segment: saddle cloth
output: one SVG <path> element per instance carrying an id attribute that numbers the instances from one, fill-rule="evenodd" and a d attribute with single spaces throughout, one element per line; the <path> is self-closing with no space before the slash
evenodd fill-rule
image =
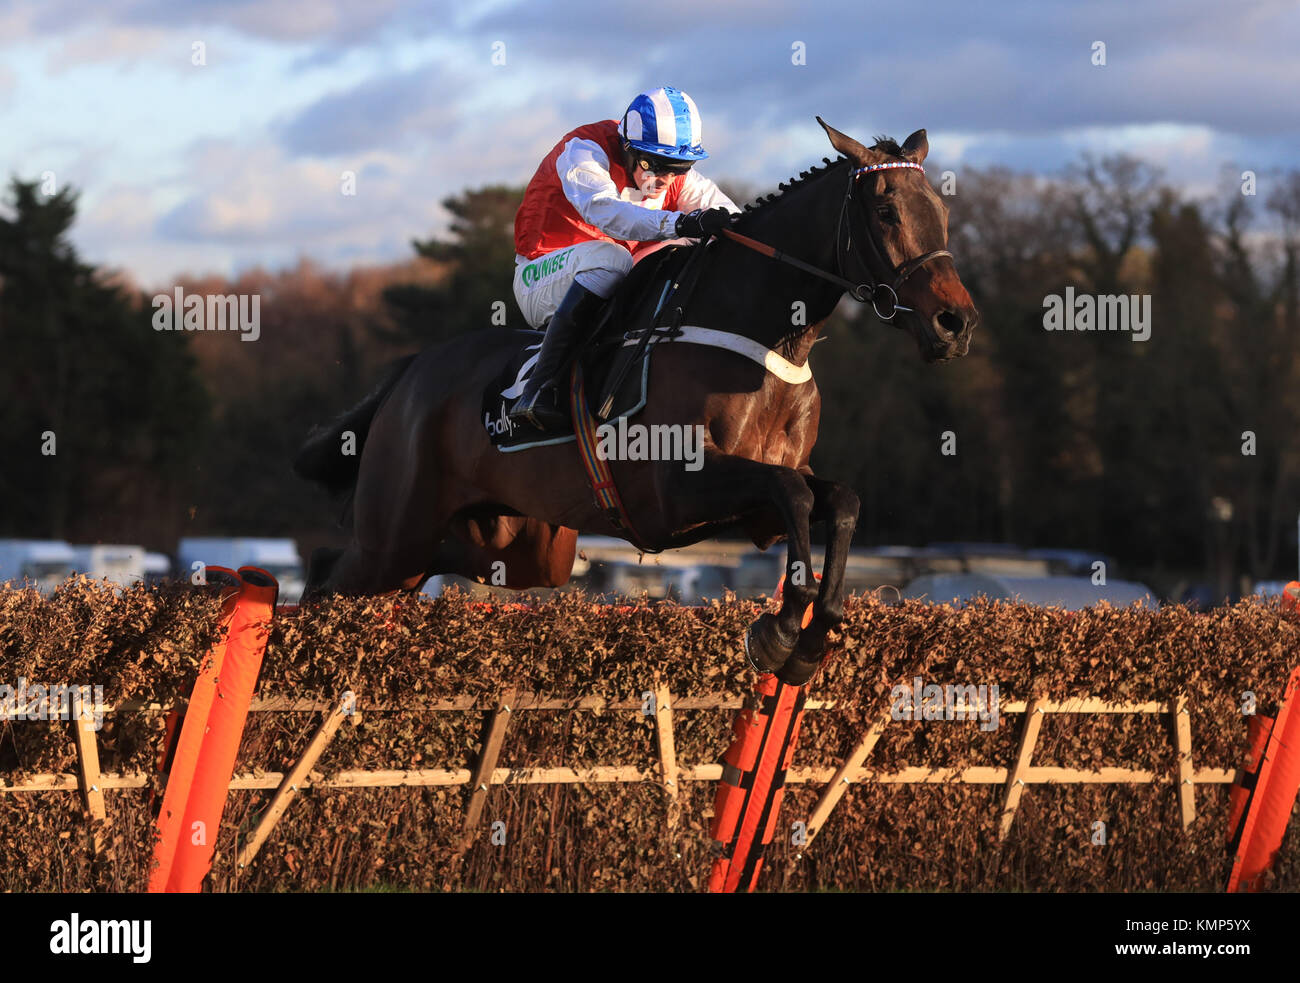
<path id="1" fill-rule="evenodd" d="M 521 345 L 512 355 L 494 382 L 484 391 L 481 409 L 483 425 L 495 447 L 504 452 L 573 441 L 575 437 L 570 420 L 563 430 L 542 432 L 527 424 L 513 426 L 506 416 L 515 399 L 523 392 L 527 380 L 536 363 L 541 344 L 541 332 L 519 331 Z M 640 371 L 629 371 L 620 386 L 608 419 L 615 420 L 619 417 L 631 418 L 645 406 L 648 389 L 650 350 L 641 359 Z M 621 355 L 625 349 L 618 348 L 601 353 L 600 365 L 591 366 L 602 384 L 615 355 Z M 568 407 L 569 375 L 566 370 L 558 381 L 556 391 L 563 407 Z M 592 391 L 601 391 L 601 385 L 593 385 Z"/>
<path id="2" fill-rule="evenodd" d="M 588 392 L 594 403 L 605 393 L 606 380 L 612 379 L 627 361 L 638 360 L 640 365 L 629 365 L 606 419 L 631 418 L 646 405 L 652 344 L 645 347 L 624 344 L 629 334 L 651 327 L 657 301 L 690 254 L 687 247 L 666 247 L 633 268 L 596 322 L 603 323 L 581 357 Z M 523 391 L 529 375 L 536 365 L 542 339 L 541 331 L 523 330 L 513 332 L 517 346 L 494 381 L 483 391 L 481 407 L 481 421 L 493 445 L 503 453 L 575 440 L 570 422 L 563 430 L 541 432 L 526 424 L 512 426 L 506 415 L 514 401 Z M 569 375 L 567 369 L 558 383 L 559 397 L 566 407 Z"/>

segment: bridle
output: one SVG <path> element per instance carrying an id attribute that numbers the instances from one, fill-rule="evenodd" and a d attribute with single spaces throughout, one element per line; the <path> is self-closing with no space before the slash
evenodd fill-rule
<path id="1" fill-rule="evenodd" d="M 881 268 L 888 269 L 893 278 L 891 283 L 879 282 L 872 276 L 869 264 L 859 259 L 865 269 L 866 282 L 854 282 L 844 277 L 844 254 L 853 255 L 851 224 L 847 240 L 843 236 L 856 178 L 865 173 L 893 169 L 915 169 L 924 173 L 924 168 L 919 164 L 908 161 L 898 161 L 863 166 L 851 171 L 836 227 L 836 273 L 832 274 L 758 241 L 725 228 L 722 234 L 739 243 L 777 260 L 788 264 L 842 287 L 857 301 L 870 304 L 879 320 L 889 322 L 899 310 L 913 313 L 915 309 L 898 304 L 897 291 L 909 277 L 928 262 L 942 257 L 953 258 L 947 249 L 933 250 L 907 260 L 895 268 L 867 225 L 866 239 L 874 258 Z"/>
<path id="2" fill-rule="evenodd" d="M 851 295 L 860 302 L 870 302 L 877 317 L 884 321 L 890 321 L 897 311 L 914 312 L 912 308 L 899 305 L 897 291 L 909 277 L 928 262 L 943 257 L 952 258 L 951 252 L 945 249 L 929 251 L 905 261 L 895 268 L 872 233 L 870 223 L 866 222 L 866 240 L 880 267 L 891 271 L 894 278 L 891 284 L 872 282 L 870 266 L 863 262 L 868 281 L 850 290 Z M 861 166 L 850 172 L 845 196 L 837 224 L 836 239 L 837 272 L 843 273 L 843 262 L 840 250 L 840 230 L 847 224 L 845 220 L 857 178 L 864 173 L 895 169 L 914 169 L 925 173 L 922 165 L 908 161 L 898 161 Z M 851 225 L 842 255 L 853 255 Z M 886 295 L 887 314 L 881 312 L 881 295 Z"/>

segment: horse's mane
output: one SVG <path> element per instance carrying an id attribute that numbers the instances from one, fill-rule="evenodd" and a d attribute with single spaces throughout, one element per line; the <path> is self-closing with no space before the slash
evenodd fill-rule
<path id="1" fill-rule="evenodd" d="M 754 201 L 744 205 L 744 213 L 748 214 L 760 212 L 772 203 L 781 199 L 789 192 L 824 174 L 833 167 L 848 159 L 844 155 L 833 160 L 824 156 L 822 165 L 809 168 L 798 176 L 778 185 L 778 191 L 764 195 L 759 195 Z M 870 149 L 901 158 L 903 149 L 893 138 L 877 134 L 874 145 Z"/>

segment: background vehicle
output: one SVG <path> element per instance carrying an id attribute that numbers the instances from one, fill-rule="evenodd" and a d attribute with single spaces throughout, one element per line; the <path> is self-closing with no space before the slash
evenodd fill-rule
<path id="1" fill-rule="evenodd" d="M 1063 607 L 1067 610 L 1078 610 L 1105 601 L 1116 607 L 1126 606 L 1136 601 L 1149 608 L 1158 607 L 1154 592 L 1143 584 L 1131 581 L 1113 580 L 1102 586 L 1096 585 L 1087 577 L 1045 576 L 1028 577 L 1004 576 L 985 573 L 926 574 L 913 580 L 902 591 L 903 599 L 922 599 L 935 603 L 962 603 L 982 595 L 991 600 L 1019 600 L 1035 605 Z"/>
<path id="2" fill-rule="evenodd" d="M 144 581 L 146 552 L 143 546 L 115 544 L 86 544 L 71 547 L 75 556 L 74 571 L 96 580 L 106 580 L 120 587 L 125 588 Z"/>
<path id="3" fill-rule="evenodd" d="M 77 559 L 72 548 L 66 541 L 47 540 L 13 539 L 0 541 L 0 583 L 11 582 L 16 586 L 34 586 L 44 594 L 50 593 L 72 573 Z"/>
<path id="4" fill-rule="evenodd" d="M 190 579 L 197 569 L 196 564 L 224 567 L 235 570 L 243 566 L 255 566 L 274 576 L 279 584 L 278 604 L 298 603 L 305 585 L 304 565 L 295 540 L 278 538 L 188 538 L 180 540 L 177 550 L 177 578 Z"/>
<path id="5" fill-rule="evenodd" d="M 146 552 L 144 556 L 144 577 L 146 584 L 152 586 L 168 580 L 172 574 L 172 563 L 170 557 L 163 553 L 155 552 Z"/>

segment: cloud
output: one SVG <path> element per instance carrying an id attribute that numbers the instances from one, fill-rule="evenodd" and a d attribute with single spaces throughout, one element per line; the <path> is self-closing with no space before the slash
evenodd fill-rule
<path id="1" fill-rule="evenodd" d="M 426 66 L 420 69 L 373 78 L 347 91 L 332 93 L 319 99 L 280 126 L 279 135 L 284 146 L 294 154 L 353 154 L 376 149 L 393 149 L 418 145 L 435 135 L 446 136 L 459 125 L 461 109 L 456 102 L 444 96 L 458 88 L 442 67 Z"/>
<path id="2" fill-rule="evenodd" d="M 78 66 L 107 62 L 127 65 L 138 62 L 141 58 L 157 56 L 168 44 L 176 44 L 174 33 L 153 27 L 119 26 L 115 25 L 92 31 L 83 31 L 67 36 L 59 46 L 52 49 L 45 62 L 46 70 L 51 76 Z M 189 46 L 187 42 L 172 59 L 178 67 L 188 66 Z"/>
<path id="3" fill-rule="evenodd" d="M 228 28 L 250 37 L 279 42 L 323 42 L 355 46 L 367 44 L 384 31 L 400 31 L 410 35 L 434 33 L 456 12 L 452 0 L 368 0 L 363 4 L 344 0 L 276 0 L 270 3 L 257 0 L 100 0 L 90 5 L 81 0 L 44 0 L 33 12 L 9 16 L 4 36 L 14 39 L 60 36 L 112 26 L 143 30 Z"/>
<path id="4" fill-rule="evenodd" d="M 121 184 L 114 184 L 83 202 L 77 225 L 79 243 L 82 248 L 98 251 L 117 241 L 152 235 L 155 219 L 152 189 Z"/>
<path id="5" fill-rule="evenodd" d="M 377 162 L 380 176 L 358 182 L 356 196 L 344 195 L 342 170 L 332 164 L 311 160 L 290 160 L 273 144 L 250 145 L 229 141 L 203 141 L 192 148 L 186 181 L 191 193 L 160 217 L 154 233 L 167 240 L 192 243 L 221 243 L 231 248 L 254 251 L 266 245 L 322 245 L 334 238 L 359 234 L 377 222 L 390 221 L 402 212 L 390 196 L 409 171 L 409 164 L 398 158 Z M 375 176 L 374 167 L 364 169 Z M 406 210 L 418 214 L 417 206 Z"/>
<path id="6" fill-rule="evenodd" d="M 355 197 L 341 194 L 339 170 L 318 161 L 288 159 L 275 143 L 255 146 L 229 141 L 206 141 L 193 147 L 188 157 L 185 198 L 169 207 L 159 207 L 166 190 L 150 184 L 112 186 L 89 196 L 73 230 L 79 248 L 89 262 L 127 269 L 142 283 L 168 283 L 181 270 L 232 273 L 257 266 L 275 268 L 307 255 L 333 266 L 411 258 L 410 239 L 446 225 L 438 194 L 429 192 L 426 176 L 406 157 L 377 155 L 361 168 Z"/>
<path id="7" fill-rule="evenodd" d="M 111 175 L 90 181 L 73 236 L 87 261 L 127 269 L 141 282 L 167 283 L 181 270 L 229 273 L 258 266 L 274 268 L 307 256 L 331 267 L 411 259 L 411 239 L 445 234 L 450 218 L 440 202 L 469 188 L 494 183 L 524 183 L 555 140 L 572 124 L 547 106 L 502 117 L 496 139 L 485 140 L 482 130 L 465 128 L 445 140 L 433 131 L 420 134 L 423 142 L 410 151 L 369 150 L 344 159 L 294 155 L 279 141 L 263 131 L 243 138 L 206 139 L 193 142 L 165 179 L 111 182 Z M 357 173 L 357 196 L 341 195 L 341 172 L 346 168 Z"/>
<path id="8" fill-rule="evenodd" d="M 610 8 L 574 32 L 589 5 L 583 0 L 557 0 L 495 11 L 474 22 L 475 32 L 513 37 L 514 50 L 545 49 L 555 58 L 622 75 L 631 62 L 641 85 L 677 84 L 728 126 L 752 131 L 780 125 L 794 113 L 818 112 L 872 127 L 992 128 L 1030 133 L 1106 123 L 1175 122 L 1257 134 L 1300 128 L 1300 101 L 1282 99 L 1280 93 L 1300 89 L 1300 65 L 1294 56 L 1293 39 L 1300 35 L 1300 7 L 1266 0 L 1244 0 L 1228 14 L 1218 3 L 1165 0 L 1140 4 L 1107 0 L 1082 6 L 1012 0 L 992 10 L 960 0 L 931 0 L 922 23 L 908 5 L 865 6 L 855 0 L 837 0 L 775 18 L 746 9 L 673 0 L 654 11 L 676 26 L 671 41 L 649 44 L 637 39 L 645 29 L 643 7 Z M 1091 65 L 1092 42 L 1107 43 L 1107 66 Z M 806 44 L 806 65 L 791 64 L 792 42 Z"/>
<path id="9" fill-rule="evenodd" d="M 932 168 L 1001 165 L 1052 174 L 1085 151 L 1138 153 L 1190 188 L 1213 183 L 1228 160 L 1259 170 L 1292 162 L 1300 102 L 1283 96 L 1300 88 L 1299 7 L 1270 0 L 1241 0 L 1230 9 L 1202 0 L 1098 0 L 1082 6 L 1011 0 L 989 9 L 961 0 L 931 0 L 924 8 L 833 0 L 813 6 L 758 0 L 746 5 L 690 0 L 593 8 L 586 0 L 445 2 L 310 0 L 99 0 L 49 0 L 0 10 L 0 131 L 20 135 L 13 158 L 22 170 L 52 168 L 85 190 L 85 216 L 73 233 L 92 252 L 156 275 L 171 262 L 243 267 L 293 261 L 304 252 L 325 263 L 406 258 L 410 239 L 443 232 L 442 198 L 492 182 L 524 184 L 555 141 L 576 125 L 618 115 L 638 90 L 675 84 L 694 95 L 703 115 L 708 176 L 766 189 L 832 152 L 813 115 L 866 142 L 880 131 L 901 138 L 921 126 L 930 130 Z M 206 38 L 222 48 L 203 75 L 174 76 L 188 65 L 188 41 Z M 358 197 L 339 195 L 340 171 L 359 173 Z M 1106 67 L 1089 62 L 1094 40 L 1107 43 Z M 491 44 L 506 42 L 507 64 L 491 65 Z M 806 65 L 791 62 L 794 42 L 804 44 Z"/>

